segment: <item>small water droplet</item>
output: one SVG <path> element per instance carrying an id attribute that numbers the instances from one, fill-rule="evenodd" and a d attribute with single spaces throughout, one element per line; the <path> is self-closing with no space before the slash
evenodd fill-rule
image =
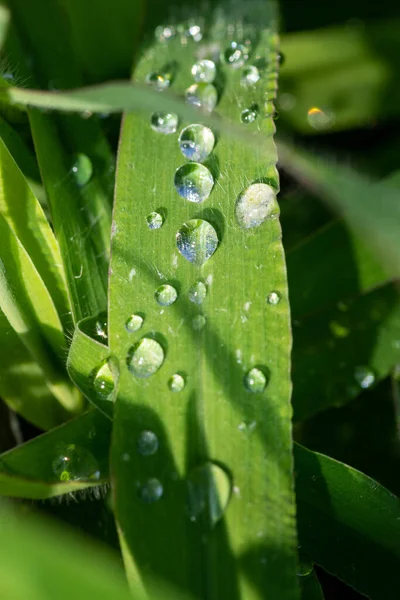
<path id="1" fill-rule="evenodd" d="M 196 315 L 192 320 L 192 326 L 195 331 L 201 331 L 204 327 L 206 323 L 206 319 L 204 315 Z"/>
<path id="2" fill-rule="evenodd" d="M 216 76 L 216 67 L 214 62 L 210 60 L 205 59 L 196 63 L 192 66 L 191 73 L 195 81 L 198 83 L 202 82 L 207 83 L 212 83 Z"/>
<path id="3" fill-rule="evenodd" d="M 179 139 L 179 146 L 182 153 L 189 161 L 203 162 L 208 157 L 214 148 L 215 140 L 213 132 L 209 128 L 199 124 L 193 124 L 183 129 L 180 134 Z"/>
<path id="4" fill-rule="evenodd" d="M 149 456 L 153 455 L 157 452 L 159 445 L 158 438 L 154 432 L 149 430 L 144 430 L 139 434 L 137 442 L 137 446 L 139 454 L 143 456 Z"/>
<path id="5" fill-rule="evenodd" d="M 164 360 L 164 352 L 162 347 L 156 340 L 144 337 L 132 347 L 128 353 L 127 360 L 127 365 L 130 371 L 138 378 L 147 378 L 154 374 L 161 366 Z"/>
<path id="6" fill-rule="evenodd" d="M 215 107 L 217 103 L 218 97 L 217 91 L 213 84 L 203 83 L 198 83 L 191 86 L 186 90 L 185 94 L 187 102 L 201 108 L 206 112 L 211 112 Z"/>
<path id="7" fill-rule="evenodd" d="M 190 301 L 198 305 L 201 305 L 205 299 L 207 294 L 207 287 L 202 281 L 198 281 L 193 284 L 190 288 L 188 292 L 188 296 Z"/>
<path id="8" fill-rule="evenodd" d="M 141 329 L 142 326 L 144 321 L 143 317 L 137 314 L 132 314 L 127 320 L 125 324 L 126 331 L 129 333 L 132 333 L 137 331 Z"/>
<path id="9" fill-rule="evenodd" d="M 354 373 L 354 377 L 357 382 L 362 389 L 368 389 L 374 384 L 375 380 L 375 375 L 371 368 L 367 366 L 356 366 Z"/>
<path id="10" fill-rule="evenodd" d="M 74 158 L 71 171 L 72 169 L 73 176 L 77 185 L 81 187 L 85 186 L 90 180 L 92 176 L 93 172 L 93 168 L 92 163 L 88 156 L 82 153 L 79 153 L 74 156 Z"/>
<path id="11" fill-rule="evenodd" d="M 192 39 L 193 41 L 198 42 L 202 40 L 203 35 L 200 26 L 196 24 L 192 24 L 185 32 L 185 36 Z"/>
<path id="12" fill-rule="evenodd" d="M 163 224 L 163 218 L 161 214 L 157 212 L 153 211 L 155 212 L 150 213 L 146 218 L 147 225 L 150 230 L 155 230 L 161 228 Z"/>
<path id="13" fill-rule="evenodd" d="M 95 393 L 101 400 L 113 400 L 114 398 L 115 383 L 113 373 L 110 367 L 110 364 L 108 360 L 106 360 L 98 367 L 94 371 L 92 375 L 92 386 Z"/>
<path id="14" fill-rule="evenodd" d="M 256 120 L 257 116 L 257 111 L 254 106 L 243 110 L 240 115 L 240 119 L 242 123 L 246 124 L 250 124 L 254 122 Z"/>
<path id="15" fill-rule="evenodd" d="M 243 69 L 243 72 L 242 77 L 240 82 L 243 87 L 253 87 L 258 82 L 260 78 L 260 74 L 258 68 L 255 66 L 248 66 Z"/>
<path id="16" fill-rule="evenodd" d="M 94 325 L 94 334 L 96 338 L 100 341 L 104 343 L 108 338 L 108 326 L 107 322 L 106 315 L 102 313 L 96 321 Z"/>
<path id="17" fill-rule="evenodd" d="M 179 167 L 175 173 L 174 182 L 175 187 L 179 195 L 191 202 L 200 203 L 206 200 L 209 196 L 212 190 L 214 183 L 213 177 L 207 167 L 198 163 L 194 162 Z"/>
<path id="18" fill-rule="evenodd" d="M 171 25 L 167 26 L 158 26 L 155 30 L 155 37 L 161 42 L 167 42 L 173 38 L 176 34 L 176 32 L 175 28 Z"/>
<path id="19" fill-rule="evenodd" d="M 273 291 L 269 293 L 267 297 L 267 303 L 274 306 L 278 304 L 279 303 L 281 299 L 281 295 L 280 292 L 274 291 Z"/>
<path id="20" fill-rule="evenodd" d="M 238 68 L 243 67 L 249 56 L 249 47 L 246 45 L 238 43 L 233 40 L 223 54 L 223 58 L 226 63 L 233 68 L 237 69 Z"/>
<path id="21" fill-rule="evenodd" d="M 172 375 L 168 382 L 168 386 L 171 391 L 174 392 L 179 392 L 183 390 L 186 384 L 185 380 L 183 376 L 177 373 L 173 375 Z"/>
<path id="22" fill-rule="evenodd" d="M 178 125 L 179 118 L 175 113 L 157 112 L 152 114 L 150 124 L 152 129 L 157 132 L 163 134 L 167 135 L 176 132 Z"/>
<path id="23" fill-rule="evenodd" d="M 277 214 L 277 205 L 275 192 L 271 186 L 263 183 L 257 183 L 251 185 L 242 192 L 237 201 L 235 209 L 236 213 L 236 217 L 240 226 L 246 229 L 256 227 L 262 224 L 268 218 L 274 218 Z"/>
<path id="24" fill-rule="evenodd" d="M 168 306 L 174 303 L 177 299 L 178 295 L 176 289 L 172 286 L 168 284 L 165 284 L 159 287 L 158 287 L 155 293 L 155 298 L 158 304 L 162 306 Z"/>
<path id="25" fill-rule="evenodd" d="M 200 521 L 203 526 L 207 529 L 212 529 L 222 518 L 226 510 L 230 500 L 232 492 L 232 482 L 228 473 L 220 466 L 209 461 L 203 465 L 192 470 L 189 475 L 188 480 L 188 511 L 190 519 L 194 522 Z"/>
<path id="26" fill-rule="evenodd" d="M 178 231 L 176 237 L 177 247 L 182 256 L 191 263 L 198 265 L 204 264 L 214 253 L 218 245 L 218 239 L 217 234 L 213 226 L 205 220 L 199 219 L 192 219 L 182 225 Z"/>
<path id="27" fill-rule="evenodd" d="M 100 479 L 100 471 L 97 462 L 91 453 L 87 450 L 74 444 L 63 444 L 58 450 L 58 455 L 54 460 L 52 464 L 53 471 L 59 480 L 62 481 Z"/>
<path id="28" fill-rule="evenodd" d="M 146 83 L 154 87 L 158 91 L 162 91 L 168 88 L 171 82 L 170 78 L 164 74 L 159 72 L 152 72 L 147 75 L 146 79 Z"/>
<path id="29" fill-rule="evenodd" d="M 246 375 L 244 380 L 245 386 L 249 392 L 255 393 L 259 393 L 263 392 L 266 387 L 267 383 L 267 379 L 265 374 L 261 370 L 257 368 L 252 368 Z"/>
<path id="30" fill-rule="evenodd" d="M 140 497 L 144 502 L 149 504 L 158 501 L 162 497 L 163 493 L 163 487 L 160 481 L 156 478 L 149 478 L 139 489 L 139 493 Z"/>
<path id="31" fill-rule="evenodd" d="M 330 127 L 334 124 L 335 119 L 334 114 L 330 111 L 325 111 L 318 107 L 313 107 L 308 110 L 307 117 L 310 126 L 317 130 L 322 130 L 326 129 Z"/>

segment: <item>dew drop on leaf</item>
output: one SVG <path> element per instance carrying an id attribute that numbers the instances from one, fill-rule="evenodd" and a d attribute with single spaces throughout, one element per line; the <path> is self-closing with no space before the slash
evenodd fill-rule
<path id="1" fill-rule="evenodd" d="M 175 174 L 174 181 L 175 188 L 181 197 L 193 203 L 200 203 L 206 200 L 209 196 L 212 190 L 214 184 L 214 180 L 208 168 L 198 163 L 193 162 L 184 165 L 178 168 Z"/>
<path id="2" fill-rule="evenodd" d="M 137 448 L 140 455 L 145 456 L 149 456 L 153 455 L 157 452 L 159 445 L 158 437 L 153 431 L 149 430 L 144 430 L 139 434 L 137 442 Z"/>
<path id="3" fill-rule="evenodd" d="M 267 303 L 274 306 L 278 304 L 279 303 L 281 299 L 281 295 L 280 292 L 274 291 L 273 291 L 269 293 L 267 297 Z"/>
<path id="4" fill-rule="evenodd" d="M 139 487 L 139 496 L 145 503 L 149 504 L 153 503 L 157 501 L 162 497 L 163 493 L 163 487 L 160 481 L 156 478 L 149 478 L 144 484 Z"/>
<path id="5" fill-rule="evenodd" d="M 192 219 L 182 225 L 176 235 L 177 248 L 183 257 L 190 262 L 197 265 L 202 265 L 213 255 L 217 248 L 218 244 L 218 239 L 217 234 L 213 226 L 205 220 L 199 219 Z"/>
<path id="6" fill-rule="evenodd" d="M 92 379 L 91 384 L 94 391 L 97 397 L 102 400 L 107 400 L 111 401 L 114 400 L 114 396 L 115 384 L 113 373 L 108 360 L 106 360 L 98 367 L 94 371 L 92 375 Z"/>
<path id="7" fill-rule="evenodd" d="M 176 32 L 175 28 L 172 25 L 168 26 L 158 26 L 155 30 L 155 38 L 161 42 L 167 42 L 173 38 L 176 34 Z"/>
<path id="8" fill-rule="evenodd" d="M 203 329 L 206 324 L 206 319 L 204 315 L 196 315 L 192 320 L 192 326 L 195 331 L 200 331 Z"/>
<path id="9" fill-rule="evenodd" d="M 362 389 L 368 389 L 374 384 L 375 380 L 375 375 L 371 368 L 367 366 L 356 366 L 354 373 L 354 377 L 357 382 Z"/>
<path id="10" fill-rule="evenodd" d="M 223 54 L 223 58 L 226 64 L 236 69 L 237 68 L 243 67 L 248 58 L 249 54 L 249 46 L 232 41 Z"/>
<path id="11" fill-rule="evenodd" d="M 179 146 L 182 153 L 188 160 L 201 163 L 208 157 L 213 150 L 215 142 L 214 134 L 209 128 L 199 124 L 194 124 L 188 126 L 181 131 L 179 138 Z"/>
<path id="12" fill-rule="evenodd" d="M 263 183 L 257 183 L 251 185 L 241 193 L 236 203 L 235 209 L 237 221 L 241 227 L 246 229 L 256 227 L 262 224 L 268 218 L 274 218 L 278 212 L 275 190 L 270 186 Z"/>
<path id="13" fill-rule="evenodd" d="M 79 153 L 74 156 L 72 167 L 72 173 L 76 183 L 80 187 L 85 186 L 90 180 L 92 176 L 93 172 L 93 168 L 92 163 L 88 156 L 82 153 Z"/>
<path id="14" fill-rule="evenodd" d="M 159 133 L 167 135 L 176 132 L 178 125 L 178 116 L 174 113 L 158 112 L 152 114 L 150 122 L 151 128 L 155 131 Z"/>
<path id="15" fill-rule="evenodd" d="M 155 293 L 155 298 L 158 304 L 162 306 L 168 306 L 174 303 L 177 299 L 178 295 L 176 289 L 172 286 L 168 284 L 163 285 L 158 287 Z"/>
<path id="16" fill-rule="evenodd" d="M 265 374 L 260 369 L 256 368 L 252 368 L 245 376 L 244 381 L 246 389 L 250 392 L 255 393 L 259 393 L 263 392 L 266 387 L 267 383 L 267 379 Z"/>
<path id="17" fill-rule="evenodd" d="M 138 331 L 142 326 L 144 321 L 143 317 L 137 314 L 132 314 L 127 320 L 125 324 L 126 332 L 131 333 Z"/>
<path id="18" fill-rule="evenodd" d="M 185 94 L 187 102 L 201 108 L 206 112 L 212 112 L 215 107 L 217 103 L 218 97 L 217 91 L 213 84 L 203 83 L 196 83 L 191 86 L 186 90 Z"/>
<path id="19" fill-rule="evenodd" d="M 251 107 L 243 110 L 240 115 L 240 119 L 242 123 L 246 124 L 250 124 L 254 122 L 256 120 L 257 116 L 257 110 L 253 107 Z"/>
<path id="20" fill-rule="evenodd" d="M 94 327 L 94 334 L 95 338 L 96 338 L 103 343 L 108 339 L 108 326 L 107 319 L 105 313 L 101 313 L 95 322 Z"/>
<path id="21" fill-rule="evenodd" d="M 252 65 L 244 68 L 240 83 L 244 87 L 248 87 L 246 88 L 252 87 L 258 82 L 260 78 L 260 74 L 258 68 Z"/>
<path id="22" fill-rule="evenodd" d="M 195 81 L 198 83 L 202 82 L 207 83 L 211 83 L 214 81 L 216 74 L 216 67 L 214 62 L 210 60 L 205 59 L 196 63 L 192 66 L 191 73 Z"/>
<path id="23" fill-rule="evenodd" d="M 195 468 L 189 473 L 188 482 L 188 511 L 191 522 L 199 522 L 207 529 L 211 529 L 220 521 L 224 514 L 231 498 L 232 490 L 232 482 L 228 473 L 220 466 L 210 461 L 204 464 Z"/>
<path id="24" fill-rule="evenodd" d="M 190 301 L 195 304 L 201 305 L 205 299 L 207 294 L 207 288 L 205 284 L 201 281 L 197 281 L 189 288 L 188 295 Z"/>
<path id="25" fill-rule="evenodd" d="M 57 456 L 52 463 L 52 470 L 60 481 L 72 481 L 98 479 L 100 478 L 100 471 L 97 462 L 91 453 L 87 450 L 74 444 L 64 444 L 59 447 Z"/>
<path id="26" fill-rule="evenodd" d="M 164 352 L 162 347 L 156 340 L 144 337 L 132 347 L 128 353 L 127 360 L 128 369 L 138 378 L 147 378 L 154 374 L 161 366 L 164 360 Z"/>
<path id="27" fill-rule="evenodd" d="M 183 390 L 186 384 L 185 380 L 183 376 L 177 373 L 173 375 L 172 375 L 168 382 L 168 386 L 171 391 L 174 392 L 179 392 Z"/>
<path id="28" fill-rule="evenodd" d="M 158 91 L 163 91 L 169 87 L 171 81 L 169 77 L 164 74 L 155 72 L 150 72 L 146 77 L 146 83 L 152 86 Z"/>
<path id="29" fill-rule="evenodd" d="M 147 225 L 150 230 L 155 230 L 161 228 L 163 224 L 163 218 L 161 214 L 157 212 L 154 211 L 147 215 L 146 219 Z"/>
<path id="30" fill-rule="evenodd" d="M 192 39 L 193 41 L 197 42 L 201 41 L 203 36 L 202 31 L 200 26 L 196 24 L 192 24 L 185 32 L 185 36 L 188 38 Z"/>

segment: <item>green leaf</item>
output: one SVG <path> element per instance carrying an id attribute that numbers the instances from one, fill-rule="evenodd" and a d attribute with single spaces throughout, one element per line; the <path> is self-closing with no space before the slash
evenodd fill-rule
<path id="1" fill-rule="evenodd" d="M 318 564 L 373 600 L 395 600 L 399 595 L 393 580 L 393 574 L 398 571 L 400 563 L 400 501 L 376 482 L 355 469 L 320 454 L 311 452 L 296 444 L 295 453 L 296 485 L 299 535 L 301 547 L 314 563 Z"/>
<path id="2" fill-rule="evenodd" d="M 0 6 L 0 48 L 1 50 L 4 45 L 8 29 L 10 19 L 10 15 L 9 12 L 6 7 L 2 6 Z"/>
<path id="3" fill-rule="evenodd" d="M 119 150 L 111 261 L 109 327 L 110 352 L 119 360 L 119 391 L 116 403 L 111 464 L 115 509 L 126 564 L 134 589 L 139 580 L 151 588 L 147 573 L 151 570 L 182 588 L 208 598 L 233 597 L 260 598 L 266 596 L 296 599 L 296 540 L 291 477 L 289 352 L 291 343 L 285 267 L 278 219 L 270 219 L 257 229 L 240 229 L 235 218 L 235 201 L 250 182 L 265 181 L 277 189 L 276 154 L 272 139 L 275 128 L 271 117 L 241 128 L 253 133 L 260 127 L 266 140 L 262 152 L 220 134 L 214 153 L 206 163 L 218 181 L 205 205 L 191 204 L 177 195 L 173 181 L 175 170 L 186 162 L 178 146 L 177 134 L 163 136 L 150 128 L 150 116 L 125 115 Z M 148 73 L 176 60 L 179 65 L 171 87 L 181 93 L 193 82 L 189 73 L 194 60 L 195 43 L 190 41 L 184 51 L 177 39 L 167 46 L 152 47 L 135 71 L 135 79 L 142 82 Z M 208 221 L 218 233 L 219 244 L 214 256 L 202 265 L 190 264 L 176 249 L 176 234 L 185 221 L 198 218 Z M 241 71 L 222 67 L 219 81 L 224 83 L 217 112 L 239 124 L 241 111 L 259 98 L 240 86 Z M 270 62 L 260 81 L 260 94 L 268 92 L 271 101 L 276 91 L 276 37 L 265 31 L 253 53 L 269 53 Z M 145 338 L 140 351 L 155 350 L 150 359 L 164 364 L 149 378 L 135 377 L 126 366 L 129 361 L 141 371 L 142 360 L 131 349 Z M 243 384 L 247 372 L 257 365 L 270 380 L 264 392 L 252 395 Z M 140 455 L 141 430 L 152 430 L 159 439 L 159 452 L 146 458 Z M 162 283 L 175 286 L 179 297 L 172 306 L 159 306 L 154 293 Z M 201 307 L 189 301 L 189 289 L 198 280 L 207 287 L 207 295 Z M 156 209 L 166 221 L 160 229 L 150 230 L 145 218 Z M 127 332 L 126 323 L 131 314 L 143 315 L 143 326 L 137 332 Z M 183 390 L 174 394 L 168 382 L 175 373 L 187 381 Z M 207 250 L 199 237 L 192 241 L 198 263 Z M 266 303 L 269 292 L 278 290 L 278 306 Z M 234 491 L 226 508 L 228 480 Z M 167 111 L 167 96 L 162 95 L 159 108 Z M 179 389 L 181 381 L 178 376 L 169 383 Z M 223 28 L 220 43 L 228 45 Z M 234 569 L 238 560 L 243 561 L 243 569 Z M 191 495 L 187 509 L 188 478 Z"/>
<path id="4" fill-rule="evenodd" d="M 324 600 L 324 596 L 319 582 L 314 569 L 312 569 L 310 573 L 300 579 L 301 600 Z"/>

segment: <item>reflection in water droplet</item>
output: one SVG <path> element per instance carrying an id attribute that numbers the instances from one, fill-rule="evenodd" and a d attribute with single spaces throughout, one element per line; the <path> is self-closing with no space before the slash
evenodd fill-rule
<path id="1" fill-rule="evenodd" d="M 213 226 L 206 221 L 199 219 L 192 219 L 182 225 L 176 234 L 177 247 L 182 256 L 188 261 L 197 265 L 202 265 L 213 255 L 218 245 L 218 239 L 217 234 Z"/>
<path id="2" fill-rule="evenodd" d="M 98 464 L 92 454 L 87 450 L 74 444 L 66 444 L 61 446 L 58 451 L 58 455 L 54 460 L 52 464 L 53 471 L 60 481 L 100 479 L 100 473 Z"/>
<path id="3" fill-rule="evenodd" d="M 168 382 L 169 389 L 173 392 L 179 392 L 183 390 L 185 386 L 185 380 L 183 376 L 177 373 L 173 375 L 172 375 Z"/>
<path id="4" fill-rule="evenodd" d="M 206 112 L 211 112 L 215 107 L 217 103 L 218 97 L 217 91 L 213 84 L 203 83 L 198 83 L 191 86 L 186 90 L 185 94 L 187 102 L 194 105 L 202 108 Z"/>
<path id="5" fill-rule="evenodd" d="M 267 297 L 267 303 L 271 305 L 276 305 L 280 302 L 281 298 L 281 296 L 280 292 L 274 291 L 273 291 L 269 293 Z"/>
<path id="6" fill-rule="evenodd" d="M 156 478 L 149 478 L 139 489 L 139 496 L 144 502 L 149 504 L 158 501 L 162 497 L 163 493 L 163 487 L 160 481 Z"/>
<path id="7" fill-rule="evenodd" d="M 252 108 L 245 109 L 241 112 L 240 119 L 242 123 L 246 124 L 250 124 L 254 122 L 256 120 L 257 116 L 257 111 L 256 109 L 252 107 Z"/>
<path id="8" fill-rule="evenodd" d="M 368 389 L 374 384 L 375 380 L 375 375 L 371 368 L 367 366 L 356 366 L 354 373 L 354 377 L 357 382 L 362 389 Z"/>
<path id="9" fill-rule="evenodd" d="M 232 490 L 232 484 L 231 479 L 227 472 L 220 466 L 210 461 L 203 465 L 192 470 L 189 475 L 188 480 L 188 511 L 190 519 L 194 522 L 199 521 L 204 528 L 211 529 L 220 521 L 224 514 L 230 501 Z"/>
<path id="10" fill-rule="evenodd" d="M 199 25 L 193 24 L 185 31 L 185 36 L 192 39 L 193 41 L 197 42 L 201 41 L 202 37 L 203 37 L 202 33 L 201 28 Z"/>
<path id="11" fill-rule="evenodd" d="M 262 183 L 257 183 L 251 185 L 243 191 L 237 200 L 235 210 L 237 220 L 240 226 L 246 229 L 256 227 L 262 224 L 268 218 L 274 218 L 277 214 L 278 210 L 275 192 L 269 185 Z"/>
<path id="12" fill-rule="evenodd" d="M 313 570 L 313 564 L 311 560 L 302 553 L 300 551 L 299 556 L 299 561 L 297 569 L 297 575 L 300 577 L 305 577 L 310 576 Z"/>
<path id="13" fill-rule="evenodd" d="M 147 430 L 143 430 L 139 435 L 137 443 L 138 452 L 143 456 L 149 456 L 153 455 L 157 452 L 159 445 L 158 439 L 156 435 L 153 431 Z"/>
<path id="14" fill-rule="evenodd" d="M 330 127 L 334 124 L 335 118 L 333 113 L 329 111 L 325 111 L 317 107 L 313 107 L 308 110 L 307 117 L 310 126 L 317 130 L 322 130 L 326 129 Z"/>
<path id="15" fill-rule="evenodd" d="M 144 321 L 143 317 L 137 314 L 132 314 L 127 320 L 125 324 L 126 331 L 130 333 L 132 333 L 138 331 L 142 326 Z"/>
<path id="16" fill-rule="evenodd" d="M 153 72 L 147 75 L 146 79 L 146 83 L 152 86 L 158 91 L 163 91 L 169 87 L 171 81 L 169 77 L 161 73 Z"/>
<path id="17" fill-rule="evenodd" d="M 182 153 L 188 160 L 199 162 L 203 162 L 210 154 L 214 148 L 215 140 L 213 132 L 209 128 L 199 124 L 193 124 L 183 129 L 179 137 L 179 146 Z"/>
<path id="18" fill-rule="evenodd" d="M 174 181 L 175 188 L 180 196 L 191 202 L 198 203 L 202 202 L 208 198 L 212 190 L 214 184 L 214 180 L 211 173 L 205 166 L 198 163 L 189 163 L 178 168 L 175 174 Z"/>
<path id="19" fill-rule="evenodd" d="M 163 224 L 163 219 L 162 215 L 157 212 L 152 212 L 146 217 L 146 221 L 149 229 L 151 230 L 155 230 L 161 228 Z"/>
<path id="20" fill-rule="evenodd" d="M 236 69 L 244 66 L 244 65 L 248 58 L 249 54 L 249 46 L 232 41 L 223 54 L 223 58 L 226 64 Z"/>
<path id="21" fill-rule="evenodd" d="M 103 342 L 108 339 L 108 326 L 105 314 L 102 313 L 102 314 L 95 323 L 94 327 L 94 331 L 95 337 L 99 339 L 99 341 Z"/>
<path id="22" fill-rule="evenodd" d="M 115 387 L 114 377 L 111 369 L 108 360 L 105 360 L 99 367 L 95 369 L 92 375 L 92 386 L 95 393 L 101 400 L 113 400 L 114 391 Z"/>
<path id="23" fill-rule="evenodd" d="M 178 116 L 174 113 L 157 112 L 152 114 L 150 124 L 152 129 L 157 132 L 163 134 L 167 135 L 176 132 L 178 124 Z"/>
<path id="24" fill-rule="evenodd" d="M 192 320 L 192 326 L 195 331 L 201 331 L 204 327 L 206 323 L 206 317 L 205 319 L 204 315 L 196 315 Z"/>
<path id="25" fill-rule="evenodd" d="M 72 166 L 72 170 L 73 176 L 77 185 L 81 187 L 85 186 L 90 180 L 92 176 L 93 172 L 93 168 L 91 160 L 84 153 L 79 153 L 74 156 L 74 160 Z"/>
<path id="26" fill-rule="evenodd" d="M 161 366 L 164 360 L 164 352 L 162 347 L 156 340 L 148 338 L 142 338 L 139 342 L 134 345 L 130 350 L 127 357 L 127 365 L 130 371 L 138 378 L 147 378 L 154 374 Z"/>
<path id="27" fill-rule="evenodd" d="M 200 306 L 205 299 L 207 294 L 207 287 L 202 281 L 198 281 L 193 284 L 190 288 L 188 292 L 188 296 L 190 301 Z"/>
<path id="28" fill-rule="evenodd" d="M 155 293 L 155 298 L 158 304 L 162 306 L 168 306 L 174 303 L 177 299 L 178 295 L 176 289 L 172 286 L 168 284 L 165 284 L 159 287 L 158 287 Z"/>
<path id="29" fill-rule="evenodd" d="M 207 83 L 211 83 L 214 81 L 216 74 L 216 67 L 214 63 L 210 60 L 204 59 L 193 65 L 191 71 L 194 80 L 198 83 L 202 82 Z"/>
<path id="30" fill-rule="evenodd" d="M 155 30 L 155 37 L 161 42 L 167 42 L 175 36 L 176 34 L 175 28 L 172 26 L 158 26 Z"/>
<path id="31" fill-rule="evenodd" d="M 256 368 L 252 368 L 246 375 L 244 380 L 245 386 L 249 392 L 255 393 L 259 393 L 263 392 L 266 387 L 267 383 L 267 379 L 264 373 L 260 369 Z"/>
<path id="32" fill-rule="evenodd" d="M 243 72 L 242 77 L 240 82 L 243 87 L 251 87 L 255 85 L 258 81 L 260 78 L 260 74 L 258 68 L 254 66 L 248 66 L 243 69 Z"/>

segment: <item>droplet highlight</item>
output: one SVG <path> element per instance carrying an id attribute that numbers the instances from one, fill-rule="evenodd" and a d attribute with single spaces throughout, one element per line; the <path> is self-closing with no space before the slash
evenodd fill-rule
<path id="1" fill-rule="evenodd" d="M 182 153 L 188 160 L 200 163 L 204 161 L 212 152 L 215 144 L 215 138 L 211 129 L 200 124 L 194 124 L 188 126 L 181 131 L 179 138 L 179 146 Z"/>
<path id="2" fill-rule="evenodd" d="M 278 304 L 279 303 L 281 299 L 281 295 L 280 292 L 274 291 L 273 291 L 269 293 L 267 297 L 267 303 L 274 306 Z"/>
<path id="3" fill-rule="evenodd" d="M 243 110 L 240 115 L 240 119 L 242 123 L 246 124 L 250 124 L 254 122 L 256 119 L 258 114 L 256 109 L 255 107 L 251 107 Z"/>
<path id="4" fill-rule="evenodd" d="M 52 461 L 52 469 L 58 480 L 63 481 L 71 481 L 100 479 L 100 471 L 97 462 L 91 453 L 87 450 L 74 444 L 65 444 L 60 447 L 58 451 L 58 456 Z"/>
<path id="5" fill-rule="evenodd" d="M 278 213 L 275 190 L 269 185 L 262 183 L 257 183 L 251 185 L 242 192 L 237 201 L 235 209 L 237 221 L 241 227 L 247 229 L 257 227 L 263 223 L 266 219 L 276 217 Z"/>
<path id="6" fill-rule="evenodd" d="M 213 177 L 208 168 L 199 163 L 193 162 L 184 165 L 178 168 L 175 174 L 174 183 L 176 190 L 181 197 L 193 203 L 200 203 L 206 200 L 209 196 L 212 190 L 214 183 Z"/>
<path id="7" fill-rule="evenodd" d="M 212 112 L 216 105 L 218 100 L 218 96 L 217 91 L 213 84 L 203 83 L 197 83 L 199 84 L 194 84 L 187 89 L 185 93 L 186 99 L 187 102 L 203 109 L 203 111 L 208 112 L 208 113 Z"/>
<path id="8" fill-rule="evenodd" d="M 139 496 L 145 503 L 149 504 L 153 503 L 157 501 L 162 497 L 163 493 L 163 487 L 160 481 L 156 478 L 149 478 L 143 485 L 139 487 Z"/>
<path id="9" fill-rule="evenodd" d="M 172 375 L 168 382 L 168 386 L 171 391 L 174 392 L 179 392 L 183 390 L 185 386 L 185 380 L 183 376 L 177 373 L 173 375 Z"/>
<path id="10" fill-rule="evenodd" d="M 168 88 L 171 82 L 170 78 L 166 75 L 162 73 L 158 72 L 152 72 L 147 75 L 146 79 L 146 83 L 153 87 L 158 91 L 162 91 Z"/>
<path id="11" fill-rule="evenodd" d="M 128 353 L 127 360 L 128 369 L 138 378 L 147 378 L 154 374 L 162 366 L 164 359 L 164 351 L 161 345 L 156 340 L 144 337 L 132 347 Z"/>
<path id="12" fill-rule="evenodd" d="M 114 376 L 108 360 L 105 360 L 99 367 L 95 369 L 92 375 L 92 387 L 97 397 L 102 400 L 112 401 L 114 398 L 115 385 Z"/>
<path id="13" fill-rule="evenodd" d="M 267 379 L 265 374 L 260 369 L 256 368 L 252 368 L 246 375 L 244 380 L 246 389 L 250 392 L 255 393 L 259 393 L 263 392 L 266 387 L 267 383 Z"/>
<path id="14" fill-rule="evenodd" d="M 140 330 L 143 325 L 144 320 L 143 317 L 137 314 L 132 314 L 127 320 L 125 324 L 125 328 L 128 333 L 133 333 L 139 330 Z"/>
<path id="15" fill-rule="evenodd" d="M 311 127 L 316 130 L 324 130 L 330 128 L 334 123 L 335 119 L 334 114 L 330 111 L 322 109 L 318 107 L 313 107 L 308 110 L 307 117 L 308 122 Z"/>
<path id="16" fill-rule="evenodd" d="M 223 57 L 225 63 L 235 69 L 243 67 L 249 56 L 249 46 L 234 41 L 230 43 L 230 44 L 224 52 Z"/>
<path id="17" fill-rule="evenodd" d="M 83 187 L 88 184 L 92 176 L 93 172 L 93 168 L 92 163 L 88 156 L 82 153 L 80 153 L 75 155 L 71 170 L 76 183 L 79 187 Z"/>
<path id="18" fill-rule="evenodd" d="M 375 382 L 375 375 L 371 368 L 367 366 L 356 366 L 354 373 L 354 377 L 357 382 L 362 389 L 367 389 L 371 387 Z"/>
<path id="19" fill-rule="evenodd" d="M 216 251 L 218 244 L 218 236 L 213 226 L 205 220 L 199 219 L 192 219 L 182 225 L 178 231 L 176 237 L 177 248 L 182 256 L 190 262 L 199 266 L 205 263 Z"/>
<path id="20" fill-rule="evenodd" d="M 161 214 L 155 211 L 149 214 L 146 218 L 147 225 L 150 230 L 156 230 L 161 228 L 163 224 L 163 218 Z"/>
<path id="21" fill-rule="evenodd" d="M 157 452 L 159 445 L 158 437 L 153 431 L 149 430 L 144 430 L 139 434 L 137 442 L 137 448 L 140 455 L 145 456 L 149 456 L 153 455 Z"/>
<path id="22" fill-rule="evenodd" d="M 206 529 L 211 530 L 221 520 L 229 504 L 232 493 L 232 482 L 228 473 L 220 466 L 210 461 L 192 470 L 189 475 L 188 480 L 188 511 L 190 520 L 198 523 Z"/>
<path id="23" fill-rule="evenodd" d="M 177 299 L 178 295 L 176 289 L 172 286 L 168 284 L 165 284 L 159 287 L 158 287 L 155 293 L 155 298 L 158 304 L 162 306 L 169 306 L 174 303 Z"/>
<path id="24" fill-rule="evenodd" d="M 207 288 L 205 284 L 201 281 L 197 281 L 189 288 L 188 295 L 190 301 L 195 304 L 201 305 L 205 299 L 207 295 Z"/>
<path id="25" fill-rule="evenodd" d="M 243 73 L 240 82 L 243 87 L 248 88 L 255 86 L 260 79 L 260 75 L 259 71 L 257 67 L 252 65 L 249 65 L 243 69 Z"/>
<path id="26" fill-rule="evenodd" d="M 210 60 L 205 59 L 196 63 L 192 66 L 191 73 L 194 79 L 198 83 L 202 82 L 205 83 L 212 83 L 216 76 L 216 66 L 214 62 Z"/>
<path id="27" fill-rule="evenodd" d="M 162 134 L 167 135 L 174 133 L 177 129 L 179 120 L 177 115 L 174 113 L 157 112 L 152 114 L 150 122 L 151 128 L 155 131 Z"/>

